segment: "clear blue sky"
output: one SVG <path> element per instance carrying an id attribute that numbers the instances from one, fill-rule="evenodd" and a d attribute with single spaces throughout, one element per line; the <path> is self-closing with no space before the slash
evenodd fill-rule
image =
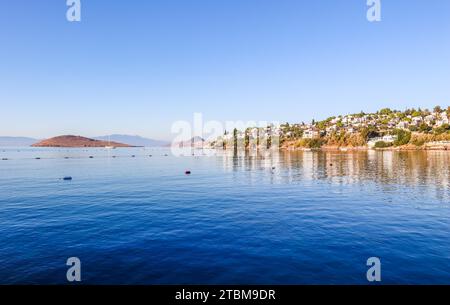
<path id="1" fill-rule="evenodd" d="M 64 0 L 0 0 L 0 135 L 47 137 L 63 134 L 77 134 L 92 136 L 114 133 L 137 134 L 148 137 L 169 139 L 171 123 L 176 120 L 192 120 L 193 112 L 202 112 L 206 120 L 270 120 L 295 122 L 326 118 L 331 115 L 376 110 L 382 107 L 396 108 L 446 106 L 450 104 L 450 0 L 382 0 L 382 23 L 369 23 L 366 18 L 366 0 L 89 0 L 82 0 L 82 23 L 68 23 L 65 16 L 67 8 Z"/>

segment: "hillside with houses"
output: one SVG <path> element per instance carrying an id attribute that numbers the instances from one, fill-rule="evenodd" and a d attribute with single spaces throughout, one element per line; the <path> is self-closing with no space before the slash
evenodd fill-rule
<path id="1" fill-rule="evenodd" d="M 342 149 L 365 149 L 369 148 L 384 149 L 450 149 L 450 107 L 444 108 L 437 106 L 433 110 L 423 109 L 408 109 L 404 111 L 392 110 L 388 108 L 382 109 L 374 113 L 361 113 L 329 117 L 325 120 L 290 124 L 286 123 L 278 126 L 271 125 L 265 128 L 248 128 L 243 131 L 237 130 L 226 134 L 210 144 L 215 147 L 232 148 L 243 147 L 247 148 L 266 147 L 277 145 L 286 149 L 331 149 L 335 148 Z"/>

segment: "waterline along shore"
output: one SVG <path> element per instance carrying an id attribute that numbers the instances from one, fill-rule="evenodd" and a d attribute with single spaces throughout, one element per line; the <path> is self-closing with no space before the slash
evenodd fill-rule
<path id="1" fill-rule="evenodd" d="M 421 146 L 411 145 L 411 144 L 399 146 L 393 146 L 381 148 L 365 146 L 359 146 L 355 147 L 351 146 L 328 146 L 326 145 L 319 148 L 314 148 L 296 147 L 295 143 L 286 143 L 279 149 L 290 151 L 309 151 L 313 150 L 328 151 L 339 151 L 343 152 L 350 151 L 365 151 L 369 150 L 384 151 L 450 151 L 450 141 L 444 141 L 440 142 L 431 142 Z"/>

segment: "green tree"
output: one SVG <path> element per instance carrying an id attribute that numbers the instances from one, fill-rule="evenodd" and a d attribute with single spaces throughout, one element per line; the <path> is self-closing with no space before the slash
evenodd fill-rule
<path id="1" fill-rule="evenodd" d="M 235 128 L 233 131 L 233 136 L 234 150 L 237 150 L 238 146 L 238 130 Z"/>
<path id="2" fill-rule="evenodd" d="M 443 125 L 434 129 L 434 133 L 438 135 L 448 132 L 450 129 L 450 125 L 448 124 L 443 124 Z"/>
<path id="3" fill-rule="evenodd" d="M 366 142 L 367 141 L 371 138 L 378 137 L 379 135 L 379 134 L 374 126 L 368 126 L 370 127 L 365 127 L 361 129 L 360 133 L 363 138 Z"/>
<path id="4" fill-rule="evenodd" d="M 379 112 L 379 114 L 384 115 L 388 115 L 392 113 L 392 110 L 389 108 L 383 108 L 385 109 L 381 109 Z"/>
<path id="5" fill-rule="evenodd" d="M 411 139 L 411 132 L 401 129 L 395 129 L 393 132 L 393 134 L 397 136 L 397 138 L 394 142 L 393 144 L 396 146 L 399 146 L 408 144 Z"/>
<path id="6" fill-rule="evenodd" d="M 244 140 L 244 144 L 245 148 L 248 148 L 250 144 L 250 141 L 249 128 L 246 128 L 245 133 Z"/>
<path id="7" fill-rule="evenodd" d="M 433 129 L 425 123 L 422 123 L 419 127 L 419 131 L 425 133 L 427 133 Z"/>
<path id="8" fill-rule="evenodd" d="M 326 127 L 327 122 L 326 121 L 322 121 L 317 123 L 317 127 L 322 130 L 324 130 Z"/>
<path id="9" fill-rule="evenodd" d="M 414 125 L 410 125 L 412 126 L 409 126 L 409 130 L 412 132 L 414 132 L 418 131 L 418 127 Z"/>

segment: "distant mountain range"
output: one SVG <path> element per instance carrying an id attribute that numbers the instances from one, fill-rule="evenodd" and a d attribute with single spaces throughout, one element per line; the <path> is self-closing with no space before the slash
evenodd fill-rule
<path id="1" fill-rule="evenodd" d="M 37 139 L 26 137 L 16 137 L 0 136 L 0 147 L 21 147 L 25 146 L 26 147 L 36 143 L 40 141 Z"/>
<path id="2" fill-rule="evenodd" d="M 127 144 L 132 146 L 147 147 L 162 147 L 167 146 L 171 143 L 169 142 L 163 141 L 146 138 L 139 136 L 113 134 L 113 135 L 94 137 L 94 139 L 104 141 L 112 141 Z"/>

